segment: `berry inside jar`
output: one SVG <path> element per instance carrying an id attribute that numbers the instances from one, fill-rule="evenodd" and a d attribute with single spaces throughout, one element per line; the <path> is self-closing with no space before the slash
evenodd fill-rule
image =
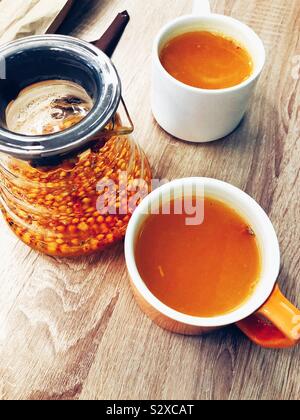
<path id="1" fill-rule="evenodd" d="M 137 192 L 133 185 L 137 183 L 142 198 L 149 192 L 151 177 L 149 165 L 143 153 L 128 135 L 116 135 L 122 128 L 121 118 L 116 114 L 113 120 L 91 142 L 88 147 L 78 153 L 63 158 L 48 161 L 49 166 L 40 166 L 33 163 L 6 157 L 1 157 L 2 209 L 5 217 L 11 228 L 22 241 L 33 248 L 47 254 L 55 256 L 78 256 L 100 251 L 123 238 L 131 215 L 140 200 L 134 203 L 129 200 Z M 14 132 L 37 135 L 70 128 L 69 124 L 75 125 L 90 111 L 92 103 L 79 87 L 68 84 L 69 89 L 62 89 L 59 95 L 53 88 L 51 95 L 44 92 L 40 101 L 32 97 L 32 93 L 38 93 L 42 86 L 48 86 L 44 83 L 27 89 L 20 94 L 14 103 L 9 105 L 7 115 L 8 128 Z M 53 87 L 61 87 L 62 83 L 54 82 Z M 30 106 L 33 119 L 27 117 Z M 58 116 L 52 114 L 61 110 Z M 125 188 L 119 185 L 125 181 Z"/>
<path id="2" fill-rule="evenodd" d="M 117 72 L 109 58 L 94 46 L 74 38 L 54 35 L 25 38 L 0 48 L 0 54 L 5 59 L 8 77 L 12 79 L 8 85 L 15 85 L 13 90 L 0 94 L 0 207 L 7 222 L 16 235 L 25 243 L 34 249 L 52 256 L 81 256 L 104 250 L 124 237 L 130 217 L 142 198 L 150 192 L 151 172 L 147 159 L 137 143 L 132 139 L 133 125 L 121 95 L 121 83 Z"/>
<path id="3" fill-rule="evenodd" d="M 140 184 L 141 198 L 148 194 L 151 178 L 151 172 L 147 161 L 143 153 L 129 136 L 113 137 L 107 139 L 103 138 L 95 141 L 93 145 L 78 156 L 66 159 L 57 167 L 35 168 L 28 163 L 11 158 L 7 159 L 0 158 L 2 190 L 1 201 L 3 213 L 11 228 L 22 241 L 33 248 L 44 253 L 55 256 L 76 256 L 89 254 L 101 250 L 123 238 L 131 215 L 134 210 L 134 203 L 130 203 L 130 199 L 136 192 L 132 187 L 136 180 L 145 180 L 144 184 Z M 127 173 L 126 188 L 120 189 L 121 175 Z M 105 206 L 98 207 L 99 198 Z M 116 190 L 111 190 L 110 185 L 114 185 Z M 135 204 L 139 204 L 139 199 Z"/>

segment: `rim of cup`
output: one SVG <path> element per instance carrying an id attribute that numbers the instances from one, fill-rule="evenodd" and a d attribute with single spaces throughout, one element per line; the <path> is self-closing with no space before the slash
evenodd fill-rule
<path id="1" fill-rule="evenodd" d="M 135 211 L 129 223 L 125 239 L 125 256 L 127 267 L 132 283 L 147 302 L 158 311 L 170 319 L 189 325 L 201 327 L 220 327 L 233 324 L 252 315 L 267 301 L 273 290 L 276 283 L 280 268 L 280 251 L 277 236 L 273 226 L 268 216 L 255 200 L 251 198 L 248 194 L 230 184 L 215 179 L 207 178 L 183 178 L 168 183 L 150 193 L 140 204 Z M 259 227 L 260 233 L 258 240 L 262 253 L 262 270 L 261 277 L 253 293 L 245 303 L 235 310 L 226 314 L 210 318 L 191 316 L 172 309 L 161 301 L 150 291 L 141 277 L 138 270 L 135 259 L 135 249 L 137 236 L 143 223 L 148 218 L 147 210 L 151 204 L 157 202 L 160 196 L 181 187 L 202 184 L 206 190 L 215 192 L 207 194 L 223 201 L 243 215 L 237 208 L 239 204 L 250 211 L 246 220 L 252 225 L 250 218 L 254 219 Z M 219 196 L 230 197 L 227 201 Z M 231 203 L 236 202 L 236 206 Z"/>
<path id="2" fill-rule="evenodd" d="M 187 15 L 179 17 L 165 25 L 160 31 L 156 37 L 154 42 L 153 51 L 154 60 L 159 66 L 165 76 L 178 87 L 183 88 L 195 93 L 204 92 L 212 95 L 217 94 L 234 92 L 249 85 L 257 79 L 261 73 L 264 67 L 266 59 L 266 51 L 262 40 L 252 28 L 246 24 L 236 19 L 229 16 L 211 13 L 203 16 L 191 15 Z M 207 21 L 222 22 L 227 21 L 244 33 L 248 32 L 256 43 L 260 51 L 261 58 L 260 63 L 257 64 L 254 72 L 248 79 L 239 84 L 232 87 L 220 89 L 206 89 L 190 86 L 174 78 L 162 65 L 159 55 L 159 50 L 162 40 L 165 35 L 178 27 L 178 25 L 184 23 Z M 188 32 L 188 26 L 186 31 L 182 31 L 183 34 Z M 243 47 L 247 49 L 247 44 Z"/>

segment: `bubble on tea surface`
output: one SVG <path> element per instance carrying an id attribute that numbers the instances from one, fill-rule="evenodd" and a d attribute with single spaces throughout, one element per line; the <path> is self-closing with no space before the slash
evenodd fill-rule
<path id="1" fill-rule="evenodd" d="M 84 88 L 77 84 L 69 81 L 61 80 L 51 80 L 37 83 L 30 86 L 22 90 L 16 99 L 9 104 L 6 110 L 6 121 L 7 129 L 15 133 L 32 136 L 43 135 L 48 135 L 63 131 L 77 124 L 87 116 L 93 107 L 93 101 Z"/>

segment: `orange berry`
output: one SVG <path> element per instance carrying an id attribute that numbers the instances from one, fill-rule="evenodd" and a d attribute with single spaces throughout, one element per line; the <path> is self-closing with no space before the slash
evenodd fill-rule
<path id="1" fill-rule="evenodd" d="M 101 224 L 100 228 L 102 233 L 106 234 L 107 232 L 108 234 L 109 230 L 106 224 L 104 223 L 102 224 Z"/>
<path id="2" fill-rule="evenodd" d="M 47 194 L 49 195 L 46 195 L 45 199 L 48 201 L 52 201 L 56 198 L 51 194 Z"/>
<path id="3" fill-rule="evenodd" d="M 30 244 L 32 238 L 29 232 L 28 232 L 24 234 L 23 237 L 23 241 L 28 244 Z"/>
<path id="4" fill-rule="evenodd" d="M 99 222 L 100 224 L 104 222 L 104 217 L 102 216 L 98 216 L 97 220 L 98 224 Z"/>
<path id="5" fill-rule="evenodd" d="M 113 234 L 108 234 L 106 237 L 106 238 L 110 244 L 111 243 L 114 241 L 114 235 Z"/>
<path id="6" fill-rule="evenodd" d="M 69 225 L 68 228 L 67 227 L 69 233 L 73 234 L 77 231 L 77 227 L 73 225 Z"/>
<path id="7" fill-rule="evenodd" d="M 82 222 L 78 225 L 78 229 L 83 232 L 87 232 L 89 230 L 89 226 L 84 222 Z"/>
<path id="8" fill-rule="evenodd" d="M 53 253 L 55 253 L 56 252 L 58 248 L 58 244 L 54 242 L 52 242 L 48 244 L 47 247 L 48 252 Z"/>
<path id="9" fill-rule="evenodd" d="M 99 229 L 99 225 L 95 223 L 91 225 L 91 228 L 93 231 L 98 233 Z"/>
<path id="10" fill-rule="evenodd" d="M 70 253 L 71 249 L 67 244 L 64 244 L 60 246 L 60 251 L 64 254 Z"/>
<path id="11" fill-rule="evenodd" d="M 92 239 L 90 242 L 90 243 L 92 250 L 97 250 L 99 245 L 100 245 L 99 241 L 95 239 Z"/>

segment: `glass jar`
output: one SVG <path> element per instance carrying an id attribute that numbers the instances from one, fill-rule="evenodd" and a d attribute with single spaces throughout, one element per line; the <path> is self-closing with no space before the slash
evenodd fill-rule
<path id="1" fill-rule="evenodd" d="M 83 86 L 93 99 L 94 107 L 87 117 L 73 127 L 58 133 L 40 136 L 26 136 L 10 132 L 5 125 L 5 109 L 13 98 L 6 92 L 1 101 L 0 156 L 0 206 L 3 214 L 10 227 L 21 240 L 32 248 L 52 256 L 78 256 L 100 251 L 123 238 L 131 215 L 139 201 L 150 191 L 151 173 L 147 159 L 130 135 L 134 129 L 125 105 L 121 97 L 121 85 L 117 72 L 108 57 L 96 48 L 84 42 L 68 37 L 52 35 L 48 36 L 32 37 L 12 43 L 0 48 L 0 56 L 5 58 L 7 75 L 21 89 L 35 82 L 58 79 L 73 81 Z"/>

